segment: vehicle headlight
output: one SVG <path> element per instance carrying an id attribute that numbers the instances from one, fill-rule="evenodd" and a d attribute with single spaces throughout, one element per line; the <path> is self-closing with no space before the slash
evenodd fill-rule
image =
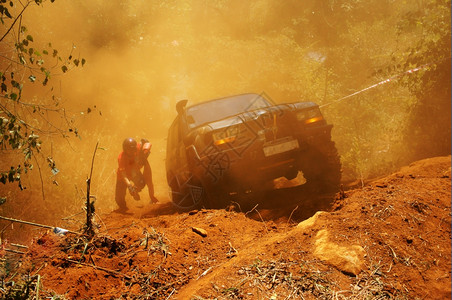
<path id="1" fill-rule="evenodd" d="M 323 117 L 318 107 L 310 109 L 300 111 L 296 113 L 296 116 L 297 120 L 306 124 L 314 123 L 315 122 L 322 121 L 323 119 Z"/>
<path id="2" fill-rule="evenodd" d="M 229 126 L 215 132 L 212 134 L 213 140 L 215 145 L 221 145 L 227 143 L 231 143 L 235 141 L 238 135 L 239 131 L 238 126 Z"/>

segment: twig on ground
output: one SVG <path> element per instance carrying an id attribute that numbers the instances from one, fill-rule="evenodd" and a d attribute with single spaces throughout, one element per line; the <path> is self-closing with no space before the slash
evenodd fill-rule
<path id="1" fill-rule="evenodd" d="M 172 295 L 173 295 L 176 290 L 174 287 L 173 289 L 166 299 L 170 299 Z"/>
<path id="2" fill-rule="evenodd" d="M 227 254 L 225 255 L 228 257 L 232 257 L 237 255 L 238 252 L 232 245 L 230 241 L 229 244 L 230 248 Z"/>
<path id="3" fill-rule="evenodd" d="M 202 273 L 198 276 L 196 280 L 198 280 L 202 277 L 206 275 L 209 271 L 215 267 L 217 266 L 211 266 L 208 268 Z"/>
<path id="4" fill-rule="evenodd" d="M 294 212 L 298 209 L 298 204 L 294 209 L 293 211 L 292 209 L 292 211 L 287 222 L 287 227 L 289 224 L 291 219 Z"/>
<path id="5" fill-rule="evenodd" d="M 392 248 L 391 246 L 387 245 L 390 249 L 392 253 L 394 262 L 396 262 L 397 258 L 397 256 L 395 252 Z"/>
<path id="6" fill-rule="evenodd" d="M 45 228 L 54 230 L 55 229 L 58 227 L 55 227 L 47 225 L 35 223 L 21 220 L 0 216 L 0 219 L 8 220 L 8 221 L 20 223 L 28 225 L 30 225 Z M 74 234 L 80 235 L 80 233 L 64 229 L 66 232 Z"/>
<path id="7" fill-rule="evenodd" d="M 232 201 L 230 202 L 238 206 L 240 212 L 242 212 L 242 211 L 241 207 L 239 203 L 234 201 Z"/>
<path id="8" fill-rule="evenodd" d="M 267 231 L 268 231 L 267 225 L 266 224 L 258 210 L 255 208 L 257 208 L 259 204 L 257 204 L 252 208 L 254 209 L 252 209 L 246 213 L 245 212 L 245 216 L 249 213 L 255 210 L 259 216 Z"/>
<path id="9" fill-rule="evenodd" d="M 164 289 L 169 287 L 175 284 L 175 282 L 171 282 L 165 285 L 160 287 L 150 294 L 145 296 L 149 296 L 151 300 L 152 299 L 155 299 L 152 296 L 157 293 Z"/>
<path id="10" fill-rule="evenodd" d="M 259 204 L 256 204 L 251 210 L 245 213 L 245 216 L 253 211 L 257 208 Z"/>
<path id="11" fill-rule="evenodd" d="M 133 278 L 129 276 L 120 272 L 106 268 L 101 267 L 90 264 L 84 263 L 69 259 L 64 259 L 67 261 L 75 264 L 79 264 L 85 266 L 91 267 L 95 269 L 101 270 L 115 275 L 118 275 L 130 280 Z"/>
<path id="12" fill-rule="evenodd" d="M 392 269 L 393 264 L 392 261 L 389 268 L 386 272 L 387 273 L 389 273 Z"/>
<path id="13" fill-rule="evenodd" d="M 21 254 L 22 255 L 26 253 L 21 251 L 11 249 L 5 248 L 4 250 L 8 252 L 9 252 L 17 254 Z"/>
<path id="14" fill-rule="evenodd" d="M 44 264 L 43 264 L 36 270 L 34 275 L 38 275 L 39 271 L 46 265 Z"/>
<path id="15" fill-rule="evenodd" d="M 18 244 L 12 243 L 11 244 L 12 246 L 25 249 L 28 249 L 28 246 Z"/>

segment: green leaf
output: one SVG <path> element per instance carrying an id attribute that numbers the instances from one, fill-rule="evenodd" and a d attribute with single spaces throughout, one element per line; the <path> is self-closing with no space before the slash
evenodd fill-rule
<path id="1" fill-rule="evenodd" d="M 78 59 L 74 59 L 74 61 L 73 61 L 76 66 L 80 65 L 79 64 L 79 60 Z"/>
<path id="2" fill-rule="evenodd" d="M 3 12 L 8 18 L 12 18 L 12 17 L 7 8 L 5 6 Z"/>
<path id="3" fill-rule="evenodd" d="M 13 182 L 14 180 L 14 176 L 16 172 L 14 168 L 12 166 L 11 169 L 8 174 L 8 180 L 9 182 Z"/>
<path id="4" fill-rule="evenodd" d="M 86 61 L 83 57 L 82 60 L 82 66 L 85 66 L 83 65 L 87 62 Z"/>
<path id="5" fill-rule="evenodd" d="M 48 55 L 48 51 L 47 50 L 43 50 L 43 54 L 46 55 Z"/>
<path id="6" fill-rule="evenodd" d="M 64 73 L 68 71 L 68 70 L 67 66 L 62 66 L 61 68 L 63 72 Z"/>
<path id="7" fill-rule="evenodd" d="M 29 41 L 33 42 L 33 37 L 31 35 L 27 35 L 26 39 Z"/>
<path id="8" fill-rule="evenodd" d="M 18 97 L 16 93 L 11 93 L 10 98 L 11 100 L 16 101 L 17 101 L 17 97 Z"/>
<path id="9" fill-rule="evenodd" d="M 11 80 L 11 85 L 15 88 L 20 89 L 20 85 L 17 81 L 13 80 Z"/>

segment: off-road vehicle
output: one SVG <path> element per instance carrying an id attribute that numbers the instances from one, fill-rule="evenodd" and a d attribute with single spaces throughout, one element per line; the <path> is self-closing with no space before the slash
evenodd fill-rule
<path id="1" fill-rule="evenodd" d="M 326 123 L 317 104 L 310 102 L 299 102 L 274 105 L 265 95 L 251 94 L 241 94 L 187 106 L 187 100 L 180 101 L 176 104 L 177 116 L 170 127 L 168 135 L 166 161 L 167 178 L 171 191 L 173 203 L 181 209 L 187 210 L 199 207 L 222 207 L 231 196 L 249 195 L 266 190 L 274 179 L 284 177 L 290 180 L 296 177 L 301 171 L 307 183 L 315 187 L 319 193 L 336 190 L 340 182 L 340 162 L 335 145 L 331 138 L 332 125 Z"/>

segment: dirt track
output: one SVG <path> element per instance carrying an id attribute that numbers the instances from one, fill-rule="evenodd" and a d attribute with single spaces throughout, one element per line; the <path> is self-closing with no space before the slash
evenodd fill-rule
<path id="1" fill-rule="evenodd" d="M 363 188 L 346 191 L 333 197 L 312 198 L 306 190 L 283 190 L 267 195 L 266 203 L 255 207 L 241 207 L 233 211 L 221 210 L 204 210 L 182 213 L 176 212 L 168 202 L 133 211 L 132 215 L 123 215 L 113 212 L 98 219 L 99 231 L 95 238 L 89 241 L 73 235 L 61 237 L 49 232 L 35 240 L 24 256 L 20 274 L 40 275 L 41 290 L 40 297 L 56 294 L 71 299 L 212 299 L 337 299 L 397 298 L 402 299 L 451 299 L 451 156 L 427 159 L 417 162 L 391 175 L 372 182 Z M 324 211 L 315 215 L 315 206 L 320 200 Z"/>

